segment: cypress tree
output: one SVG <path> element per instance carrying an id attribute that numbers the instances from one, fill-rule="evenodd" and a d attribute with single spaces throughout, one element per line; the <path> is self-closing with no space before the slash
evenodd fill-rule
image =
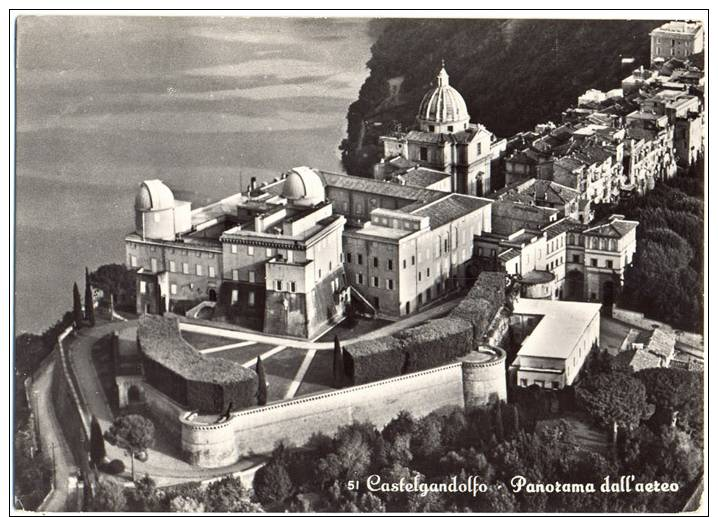
<path id="1" fill-rule="evenodd" d="M 73 316 L 75 327 L 79 329 L 82 324 L 83 318 L 82 306 L 82 302 L 78 287 L 76 281 L 73 285 Z"/>
<path id="2" fill-rule="evenodd" d="M 109 304 L 109 309 L 110 321 L 113 321 L 115 312 L 114 307 L 114 294 L 110 293 Z"/>
<path id="3" fill-rule="evenodd" d="M 503 442 L 505 437 L 504 434 L 504 427 L 502 409 L 502 405 L 499 401 L 496 406 L 495 415 L 495 432 L 496 438 L 499 443 Z"/>
<path id="4" fill-rule="evenodd" d="M 342 348 L 338 336 L 335 335 L 334 339 L 333 364 L 333 375 L 334 385 L 336 388 L 340 388 L 344 386 L 344 366 Z"/>
<path id="5" fill-rule="evenodd" d="M 106 457 L 106 453 L 104 439 L 99 423 L 93 414 L 91 422 L 90 451 L 91 461 L 96 465 L 100 465 Z"/>
<path id="6" fill-rule="evenodd" d="M 512 429 L 513 434 L 518 434 L 520 430 L 520 417 L 518 407 L 516 404 L 512 404 L 512 421 L 513 431 Z"/>
<path id="7" fill-rule="evenodd" d="M 95 326 L 94 302 L 93 301 L 92 288 L 88 269 L 86 267 L 85 278 L 85 313 L 86 317 L 89 322 L 90 326 Z"/>
<path id="8" fill-rule="evenodd" d="M 257 403 L 261 406 L 266 405 L 267 401 L 267 389 L 266 376 L 263 364 L 260 356 L 257 357 L 256 370 L 258 380 Z"/>

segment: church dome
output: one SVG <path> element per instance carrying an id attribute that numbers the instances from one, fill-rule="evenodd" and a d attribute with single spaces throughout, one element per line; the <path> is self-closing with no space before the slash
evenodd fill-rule
<path id="1" fill-rule="evenodd" d="M 325 201 L 325 191 L 323 182 L 317 172 L 307 167 L 298 167 L 293 169 L 288 175 L 283 186 L 282 196 L 291 201 L 296 205 L 307 206 L 312 206 Z"/>
<path id="2" fill-rule="evenodd" d="M 137 193 L 135 200 L 135 209 L 144 211 L 157 210 L 162 210 L 175 207 L 175 200 L 172 191 L 160 180 L 146 180 L 141 185 Z"/>
<path id="3" fill-rule="evenodd" d="M 464 129 L 463 124 L 468 123 L 470 118 L 468 112 L 465 101 L 459 92 L 449 85 L 449 77 L 442 63 L 442 67 L 437 76 L 436 83 L 436 87 L 426 93 L 420 105 L 419 113 L 417 117 L 422 126 L 429 125 L 441 126 L 447 124 L 451 124 L 460 125 L 457 129 Z"/>

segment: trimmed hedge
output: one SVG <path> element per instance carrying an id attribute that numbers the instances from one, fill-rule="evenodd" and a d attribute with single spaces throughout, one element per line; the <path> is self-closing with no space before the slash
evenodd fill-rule
<path id="1" fill-rule="evenodd" d="M 402 343 L 407 359 L 404 373 L 408 373 L 425 370 L 445 364 L 457 358 L 467 354 L 472 350 L 473 342 L 473 329 L 470 323 L 457 318 L 447 317 L 429 321 L 419 326 L 399 332 L 396 336 Z"/>
<path id="2" fill-rule="evenodd" d="M 377 340 L 354 343 L 344 347 L 344 360 L 346 377 L 355 385 L 366 383 L 441 366 L 469 353 L 488 330 L 497 313 L 504 307 L 506 300 L 505 274 L 500 272 L 482 272 L 465 298 L 447 317 L 428 321 L 416 327 L 403 330 L 392 336 L 388 336 Z"/>
<path id="3" fill-rule="evenodd" d="M 475 339 L 479 339 L 486 331 L 497 312 L 506 303 L 506 275 L 502 272 L 482 272 L 473 286 L 459 305 L 451 312 L 451 316 L 467 321 L 473 325 Z"/>
<path id="4" fill-rule="evenodd" d="M 344 364 L 346 376 L 354 384 L 363 384 L 401 375 L 404 371 L 406 358 L 402 343 L 393 336 L 389 336 L 375 340 L 349 344 L 344 347 Z"/>
<path id="5" fill-rule="evenodd" d="M 151 315 L 143 315 L 140 320 L 137 336 L 146 378 L 151 385 L 185 407 L 205 413 L 217 413 L 225 411 L 231 402 L 233 410 L 255 405 L 257 388 L 257 377 L 255 371 L 243 367 L 232 361 L 203 356 L 181 337 L 178 319 Z"/>

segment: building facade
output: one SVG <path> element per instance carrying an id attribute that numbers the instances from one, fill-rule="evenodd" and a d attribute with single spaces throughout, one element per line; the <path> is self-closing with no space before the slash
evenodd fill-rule
<path id="1" fill-rule="evenodd" d="M 651 60 L 654 61 L 658 58 L 667 59 L 675 57 L 680 58 L 684 58 L 703 51 L 704 41 L 704 34 L 702 22 L 690 21 L 671 21 L 655 29 L 650 33 L 651 41 Z"/>
<path id="2" fill-rule="evenodd" d="M 525 228 L 509 234 L 487 233 L 475 237 L 475 255 L 482 269 L 503 271 L 516 277 L 521 287 L 521 296 L 534 299 L 566 300 L 599 302 L 611 307 L 621 289 L 626 268 L 631 264 L 636 248 L 636 229 L 639 222 L 627 220 L 616 213 L 605 220 L 589 224 L 583 224 L 570 218 L 554 220 L 535 229 L 527 229 L 532 223 L 525 223 Z"/>
<path id="3" fill-rule="evenodd" d="M 396 317 L 410 314 L 465 285 L 470 276 L 469 269 L 473 255 L 473 237 L 491 230 L 491 200 L 458 194 L 451 194 L 430 203 L 420 205 L 410 211 L 376 208 L 371 213 L 371 220 L 358 228 L 351 228 L 344 233 L 345 267 L 349 282 L 382 315 Z"/>

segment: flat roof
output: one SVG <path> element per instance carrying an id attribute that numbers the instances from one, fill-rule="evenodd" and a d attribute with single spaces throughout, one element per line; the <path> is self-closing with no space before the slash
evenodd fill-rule
<path id="1" fill-rule="evenodd" d="M 595 303 L 518 298 L 514 305 L 514 314 L 542 316 L 541 320 L 533 331 L 524 340 L 517 355 L 523 357 L 539 357 L 561 359 L 567 359 L 570 355 L 588 326 L 600 311 L 601 304 Z"/>
<path id="2" fill-rule="evenodd" d="M 372 224 L 374 223 L 368 223 L 367 225 L 361 228 L 356 228 L 349 230 L 345 230 L 344 234 L 348 236 L 355 235 L 367 236 L 384 238 L 394 240 L 398 240 L 419 230 L 398 229 Z"/>
<path id="3" fill-rule="evenodd" d="M 652 30 L 650 34 L 666 33 L 687 34 L 696 34 L 702 27 L 702 23 L 699 21 L 694 21 L 672 20 Z"/>

